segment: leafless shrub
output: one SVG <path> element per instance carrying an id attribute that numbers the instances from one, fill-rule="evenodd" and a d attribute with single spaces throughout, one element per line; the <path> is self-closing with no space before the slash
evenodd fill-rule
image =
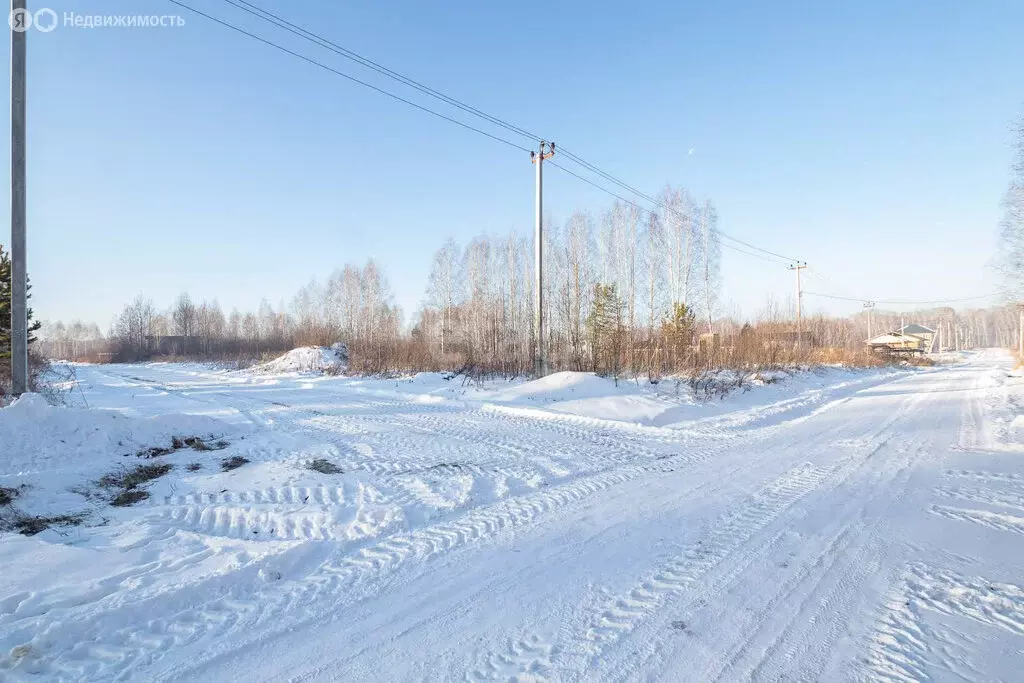
<path id="1" fill-rule="evenodd" d="M 68 527 L 81 525 L 87 517 L 86 512 L 72 515 L 40 516 L 18 516 L 7 522 L 0 521 L 0 525 L 16 530 L 20 534 L 28 536 L 35 535 L 51 527 Z"/>
<path id="2" fill-rule="evenodd" d="M 343 470 L 332 462 L 323 458 L 318 458 L 310 462 L 307 466 L 308 469 L 324 474 L 339 474 L 343 473 Z"/>
<path id="3" fill-rule="evenodd" d="M 0 506 L 8 506 L 20 495 L 20 491 L 18 488 L 4 487 L 0 487 Z"/>
<path id="4" fill-rule="evenodd" d="M 244 457 L 236 455 L 222 460 L 220 464 L 222 472 L 226 472 L 236 469 L 250 462 L 250 460 Z"/>
<path id="5" fill-rule="evenodd" d="M 139 465 L 131 469 L 122 468 L 118 471 L 105 475 L 98 480 L 98 485 L 104 488 L 119 488 L 127 490 L 132 490 L 148 482 L 165 475 L 173 469 L 173 465 L 166 463 L 154 464 Z"/>
<path id="6" fill-rule="evenodd" d="M 148 491 L 137 489 L 123 491 L 111 499 L 111 505 L 115 507 L 123 507 L 130 506 L 140 501 L 148 499 L 150 495 Z"/>
<path id="7" fill-rule="evenodd" d="M 198 436 L 190 436 L 188 437 L 172 437 L 172 448 L 176 450 L 178 449 L 189 448 L 196 451 L 209 451 L 222 450 L 230 444 L 226 440 L 207 441 Z"/>

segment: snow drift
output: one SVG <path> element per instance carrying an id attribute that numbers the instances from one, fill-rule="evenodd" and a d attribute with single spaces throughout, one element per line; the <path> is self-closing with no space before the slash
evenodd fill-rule
<path id="1" fill-rule="evenodd" d="M 170 440 L 175 435 L 223 435 L 228 427 L 216 418 L 200 415 L 162 415 L 149 418 L 130 417 L 114 410 L 69 408 L 50 406 L 41 395 L 28 393 L 15 400 L 9 407 L 0 410 L 0 474 L 8 475 L 53 469 L 68 470 L 98 458 L 117 457 L 144 447 Z"/>
<path id="2" fill-rule="evenodd" d="M 273 360 L 255 367 L 253 371 L 258 373 L 267 374 L 304 373 L 335 373 L 343 371 L 348 367 L 349 357 L 347 346 L 341 342 L 333 344 L 329 347 L 317 346 L 300 347 L 292 350 Z"/>
<path id="3" fill-rule="evenodd" d="M 146 462 L 159 462 L 182 468 L 195 453 L 181 441 L 209 440 L 211 444 L 230 434 L 232 439 L 240 430 L 206 415 L 167 414 L 146 418 L 128 416 L 114 410 L 69 408 L 49 405 L 41 395 L 29 393 L 22 396 L 9 406 L 0 410 L 0 488 L 15 499 L 0 507 L 0 531 L 9 526 L 12 517 L 68 515 L 90 518 L 102 492 L 95 486 L 98 479 L 112 472 L 121 472 Z M 147 461 L 150 453 L 161 456 L 159 460 Z"/>

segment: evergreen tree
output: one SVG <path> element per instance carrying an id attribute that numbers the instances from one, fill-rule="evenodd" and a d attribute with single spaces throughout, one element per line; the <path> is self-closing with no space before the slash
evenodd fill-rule
<path id="1" fill-rule="evenodd" d="M 591 339 L 593 371 L 598 372 L 610 370 L 617 375 L 624 331 L 623 304 L 614 284 L 603 285 L 599 283 L 594 286 L 593 298 L 589 314 L 586 322 Z"/>
<path id="2" fill-rule="evenodd" d="M 662 331 L 667 341 L 669 348 L 673 355 L 673 367 L 678 367 L 681 360 L 685 358 L 688 350 L 692 343 L 695 324 L 695 313 L 685 303 L 674 302 L 671 315 L 663 321 Z"/>
<path id="3" fill-rule="evenodd" d="M 12 353 L 11 344 L 11 316 L 12 294 L 12 265 L 8 254 L 4 249 L 3 245 L 0 245 L 0 359 L 9 359 Z M 30 344 L 36 341 L 35 333 L 41 328 L 41 322 L 33 322 L 33 313 L 30 307 L 27 312 L 29 341 Z"/>

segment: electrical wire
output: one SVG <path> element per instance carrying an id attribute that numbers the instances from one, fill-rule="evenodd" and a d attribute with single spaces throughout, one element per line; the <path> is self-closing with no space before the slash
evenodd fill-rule
<path id="1" fill-rule="evenodd" d="M 201 11 L 178 0 L 167 0 L 171 3 L 239 33 L 320 68 L 324 70 L 375 91 L 381 94 L 442 119 L 466 129 L 525 152 L 530 152 L 527 148 L 503 138 L 424 106 L 345 73 L 323 63 L 260 36 L 245 29 Z"/>
<path id="2" fill-rule="evenodd" d="M 920 300 L 882 300 L 870 298 L 848 297 L 803 290 L 803 294 L 836 300 L 856 302 L 871 302 L 876 304 L 891 305 L 934 305 L 972 301 L 990 298 L 997 295 L 994 293 L 969 297 L 926 301 Z"/>
<path id="3" fill-rule="evenodd" d="M 558 147 L 559 151 L 570 159 L 628 191 L 649 201 L 667 211 L 680 215 L 678 211 L 673 209 L 663 202 L 651 196 L 646 194 L 618 179 L 563 147 Z M 754 245 L 719 230 L 719 235 L 724 238 L 776 258 L 781 259 L 787 263 L 799 260 Z"/>
<path id="4" fill-rule="evenodd" d="M 820 281 L 819 283 L 825 288 L 834 291 L 841 291 L 839 295 L 844 296 L 848 294 L 848 290 L 837 283 L 814 267 L 808 266 L 805 273 L 805 277 L 809 277 L 812 280 Z"/>
<path id="5" fill-rule="evenodd" d="M 553 161 L 547 161 L 546 163 L 614 197 L 628 205 L 633 207 L 643 213 L 653 216 L 658 215 L 653 211 L 641 206 L 632 201 L 605 187 Z M 719 242 L 719 244 L 725 248 L 773 263 L 785 265 L 789 261 L 782 261 L 756 253 L 744 250 L 733 245 Z"/>
<path id="6" fill-rule="evenodd" d="M 261 8 L 246 0 L 221 0 L 232 6 L 372 70 L 415 89 L 422 93 L 519 135 L 535 140 L 543 138 L 519 126 L 488 113 L 406 76 L 298 25 L 268 10 Z M 633 194 L 646 200 L 667 211 L 677 215 L 681 214 L 663 202 L 639 190 L 565 148 L 560 146 L 558 150 L 572 161 Z M 719 230 L 719 237 L 788 263 L 799 260 L 763 248 Z M 420 106 L 413 105 L 470 129 L 519 148 L 524 151 L 529 150 Z M 206 15 L 175 0 L 169 0 L 175 4 L 213 19 Z M 227 26 L 227 21 L 214 20 Z M 403 98 L 391 95 L 407 103 Z"/>
<path id="7" fill-rule="evenodd" d="M 316 44 L 337 54 L 415 89 L 425 94 L 471 114 L 482 118 L 505 129 L 537 141 L 538 136 L 514 124 L 510 123 L 406 76 L 313 32 L 285 19 L 279 15 L 259 7 L 245 0 L 221 0 L 226 3 Z"/>
<path id="8" fill-rule="evenodd" d="M 532 139 L 540 139 L 532 133 L 433 89 L 317 35 L 270 12 L 242 0 L 223 0 L 228 4 L 400 82 L 428 95 L 507 130 Z M 177 0 L 167 0 L 173 4 L 225 27 L 378 93 L 466 129 L 525 152 L 532 150 L 364 81 L 258 35 L 227 21 L 220 19 Z M 679 215 L 677 211 L 660 201 L 622 181 L 561 146 L 559 151 L 574 162 L 620 187 L 666 210 Z M 991 294 L 963 298 L 928 301 L 895 300 L 889 301 L 841 296 L 804 290 L 803 294 L 836 300 L 860 302 L 868 301 L 888 305 L 934 305 L 979 300 L 996 296 Z M 798 260 L 754 245 L 718 230 L 718 236 L 745 246 L 755 251 L 747 251 L 732 244 L 720 243 L 725 248 L 770 262 L 786 264 Z M 657 216 L 654 212 L 557 163 L 549 161 L 552 166 L 598 189 L 651 216 Z"/>

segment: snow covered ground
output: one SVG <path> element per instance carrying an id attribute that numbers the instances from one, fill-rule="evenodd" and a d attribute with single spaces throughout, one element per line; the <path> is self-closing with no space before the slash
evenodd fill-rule
<path id="1" fill-rule="evenodd" d="M 970 354 L 961 363 L 917 371 L 829 371 L 760 382 L 723 400 L 701 404 L 671 382 L 649 385 L 563 372 L 536 382 L 469 385 L 433 374 L 394 380 L 235 372 L 178 364 L 78 366 L 82 389 L 71 398 L 90 408 L 50 408 L 31 397 L 0 411 L 0 485 L 12 500 L 0 508 L 0 520 L 73 517 L 31 536 L 0 532 L 0 680 L 625 680 L 1019 680 L 1024 666 L 1024 399 L 1024 382 L 1005 353 L 992 351 Z M 161 474 L 137 482 L 126 476 L 153 465 Z M 126 491 L 140 499 L 122 508 L 109 503 Z"/>

